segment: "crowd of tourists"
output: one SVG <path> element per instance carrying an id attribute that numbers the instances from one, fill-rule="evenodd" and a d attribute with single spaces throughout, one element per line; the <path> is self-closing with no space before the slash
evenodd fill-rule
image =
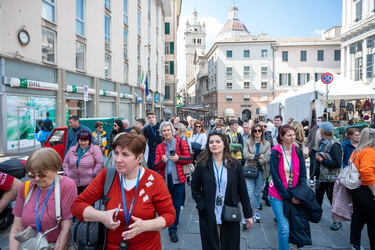
<path id="1" fill-rule="evenodd" d="M 32 180 L 12 187 L 11 178 L 0 174 L 4 181 L 4 191 L 13 190 L 8 200 L 18 196 L 13 213 L 15 217 L 9 239 L 9 249 L 22 249 L 26 241 L 19 238 L 28 230 L 44 236 L 50 246 L 56 249 L 74 249 L 71 227 L 75 220 L 103 223 L 106 229 L 103 249 L 162 249 L 160 230 L 167 227 L 171 242 L 179 242 L 178 227 L 187 192 L 191 192 L 199 217 L 199 225 L 202 249 L 240 249 L 240 229 L 246 230 L 256 223 L 262 223 L 262 204 L 271 207 L 278 227 L 278 249 L 289 249 L 289 244 L 295 244 L 298 248 L 312 244 L 310 222 L 318 223 L 322 216 L 322 205 L 325 194 L 332 206 L 332 223 L 330 229 L 336 231 L 340 229 L 343 221 L 350 221 L 350 243 L 354 249 L 361 249 L 361 232 L 366 224 L 371 249 L 375 249 L 375 128 L 347 128 L 343 142 L 334 136 L 335 127 L 322 116 L 310 125 L 306 119 L 300 122 L 290 118 L 285 122 L 279 114 L 273 120 L 209 119 L 203 121 L 188 117 L 157 121 L 156 115 L 150 111 L 145 119 L 139 118 L 132 127 L 128 120 L 115 120 L 110 135 L 103 129 L 104 124 L 98 120 L 92 129 L 81 124 L 77 115 L 68 118 L 69 129 L 65 155 L 63 162 L 57 152 L 50 148 L 37 149 L 29 157 L 26 164 L 27 176 Z M 355 165 L 360 175 L 361 185 L 354 188 L 343 187 L 339 180 L 340 172 Z M 98 210 L 94 204 L 103 197 L 104 192 L 107 199 L 104 211 Z M 114 165 L 116 173 L 110 189 L 106 191 L 107 179 Z"/>

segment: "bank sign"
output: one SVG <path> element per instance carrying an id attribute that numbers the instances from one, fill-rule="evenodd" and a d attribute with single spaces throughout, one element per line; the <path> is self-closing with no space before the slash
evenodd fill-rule
<path id="1" fill-rule="evenodd" d="M 58 84 L 42 82 L 38 81 L 31 80 L 20 78 L 11 78 L 10 81 L 10 86 L 13 87 L 24 88 L 39 89 L 57 91 L 58 89 Z"/>

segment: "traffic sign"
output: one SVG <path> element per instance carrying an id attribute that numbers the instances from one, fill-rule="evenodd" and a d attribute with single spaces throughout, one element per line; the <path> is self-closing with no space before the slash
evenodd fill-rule
<path id="1" fill-rule="evenodd" d="M 323 73 L 321 77 L 321 81 L 325 84 L 330 84 L 333 80 L 334 78 L 332 74 L 327 72 L 328 73 Z"/>
<path id="2" fill-rule="evenodd" d="M 87 102 L 88 100 L 88 86 L 86 85 L 84 85 L 83 89 L 84 101 Z"/>

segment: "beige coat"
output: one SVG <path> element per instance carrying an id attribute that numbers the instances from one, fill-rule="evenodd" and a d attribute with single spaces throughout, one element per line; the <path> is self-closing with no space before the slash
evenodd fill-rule
<path id="1" fill-rule="evenodd" d="M 264 154 L 264 157 L 260 158 L 259 161 L 261 163 L 263 171 L 263 177 L 264 179 L 268 178 L 268 177 L 270 173 L 270 168 L 269 164 L 271 151 L 270 150 L 270 143 L 267 141 L 263 141 L 265 142 L 260 144 L 260 154 Z M 243 156 L 246 161 L 245 166 L 252 167 L 256 167 L 256 163 L 253 160 L 256 153 L 256 149 L 255 142 L 253 146 L 250 143 L 250 139 L 249 137 L 244 144 Z"/>

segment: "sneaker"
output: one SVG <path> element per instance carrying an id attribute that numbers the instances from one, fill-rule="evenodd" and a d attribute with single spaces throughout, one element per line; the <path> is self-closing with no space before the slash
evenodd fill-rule
<path id="1" fill-rule="evenodd" d="M 271 204 L 267 196 L 262 196 L 262 201 L 263 199 L 268 207 L 272 205 Z"/>
<path id="2" fill-rule="evenodd" d="M 243 229 L 248 229 L 248 227 L 246 225 L 246 219 L 245 218 L 243 219 L 241 224 Z"/>
<path id="3" fill-rule="evenodd" d="M 261 222 L 259 211 L 255 211 L 254 216 L 253 215 L 254 222 L 259 223 Z"/>
<path id="4" fill-rule="evenodd" d="M 169 232 L 169 235 L 172 242 L 175 243 L 179 241 L 178 237 L 176 232 Z"/>
<path id="5" fill-rule="evenodd" d="M 315 185 L 315 180 L 310 180 L 310 187 L 314 187 Z"/>
<path id="6" fill-rule="evenodd" d="M 333 222 L 330 228 L 331 230 L 335 231 L 339 230 L 342 226 L 342 223 L 340 222 Z"/>

